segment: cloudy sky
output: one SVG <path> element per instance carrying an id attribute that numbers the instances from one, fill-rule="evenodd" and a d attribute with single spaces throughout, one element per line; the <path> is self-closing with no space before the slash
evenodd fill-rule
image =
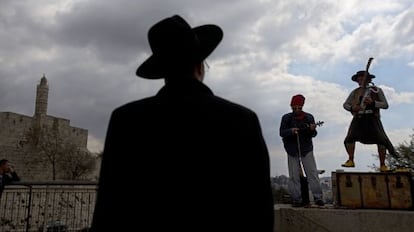
<path id="1" fill-rule="evenodd" d="M 348 158 L 342 143 L 352 116 L 342 108 L 343 102 L 356 84 L 349 79 L 356 71 L 365 69 L 368 58 L 374 57 L 370 70 L 376 77 L 373 82 L 383 89 L 391 108 L 382 111 L 382 120 L 385 130 L 395 146 L 410 140 L 414 125 L 414 20 L 414 5 L 412 0 L 351 0 L 343 1 L 321 0 L 217 0 L 201 1 L 179 0 L 172 1 L 164 0 L 0 0 L 0 111 L 33 115 L 36 86 L 44 74 L 50 83 L 48 115 L 69 119 L 72 126 L 89 129 L 88 148 L 93 151 L 101 151 L 111 111 L 116 107 L 128 102 L 155 94 L 164 83 L 160 80 L 144 80 L 135 76 L 136 69 L 151 53 L 147 39 L 147 32 L 150 26 L 163 18 L 178 14 L 182 16 L 193 26 L 205 24 L 217 24 L 224 30 L 224 40 L 207 60 L 210 66 L 205 82 L 215 94 L 251 108 L 258 114 L 270 153 L 272 176 L 287 174 L 287 161 L 279 133 L 280 119 L 283 114 L 290 111 L 289 103 L 292 96 L 298 93 L 305 95 L 306 99 L 304 110 L 313 114 L 316 120 L 324 121 L 314 142 L 318 168 L 327 170 L 327 175 L 336 170 Z M 371 164 L 378 164 L 375 145 L 357 144 L 355 160 L 357 167 L 351 171 L 368 171 Z"/>

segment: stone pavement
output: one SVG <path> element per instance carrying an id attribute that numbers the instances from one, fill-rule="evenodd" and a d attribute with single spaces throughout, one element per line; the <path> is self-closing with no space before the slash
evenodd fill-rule
<path id="1" fill-rule="evenodd" d="M 354 209 L 336 208 L 332 205 L 327 205 L 322 208 L 293 208 L 288 204 L 275 204 L 275 228 L 274 232 L 325 232 L 329 231 L 338 232 L 391 232 L 410 232 L 414 231 L 414 211 L 410 210 L 394 210 L 360 209 Z"/>

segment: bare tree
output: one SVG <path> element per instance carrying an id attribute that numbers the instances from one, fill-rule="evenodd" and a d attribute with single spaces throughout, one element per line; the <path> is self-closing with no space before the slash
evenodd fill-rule
<path id="1" fill-rule="evenodd" d="M 81 149 L 74 144 L 67 144 L 63 150 L 63 154 L 60 158 L 58 165 L 62 173 L 62 178 L 72 180 L 87 179 L 88 175 L 92 173 L 95 167 L 96 159 L 91 152 L 85 149 Z"/>
<path id="2" fill-rule="evenodd" d="M 96 158 L 85 148 L 81 148 L 63 136 L 59 131 L 57 123 L 53 123 L 53 125 L 51 126 L 35 124 L 28 130 L 20 144 L 24 146 L 29 152 L 27 152 L 28 163 L 30 159 L 30 164 L 39 167 L 43 167 L 47 171 L 51 171 L 52 180 L 60 179 L 75 180 L 85 178 L 94 170 Z"/>

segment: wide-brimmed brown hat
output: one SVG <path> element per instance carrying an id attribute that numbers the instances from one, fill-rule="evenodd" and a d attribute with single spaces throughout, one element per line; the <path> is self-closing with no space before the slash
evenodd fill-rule
<path id="1" fill-rule="evenodd" d="M 358 76 L 362 76 L 366 74 L 364 73 L 367 71 L 363 70 L 358 71 L 356 74 L 353 75 L 351 79 L 356 82 L 357 82 L 357 78 Z M 367 77 L 372 79 L 375 78 L 375 75 L 373 75 L 368 72 L 368 76 Z"/>
<path id="2" fill-rule="evenodd" d="M 135 75 L 148 79 L 157 79 L 165 77 L 165 66 L 172 67 L 174 66 L 187 65 L 191 62 L 195 64 L 202 61 L 208 57 L 221 41 L 223 37 L 223 32 L 219 26 L 210 24 L 200 26 L 192 28 L 190 26 L 183 18 L 178 15 L 174 15 L 174 16 L 166 18 L 157 23 L 151 27 L 148 33 L 148 40 L 153 54 L 142 63 L 138 68 Z"/>

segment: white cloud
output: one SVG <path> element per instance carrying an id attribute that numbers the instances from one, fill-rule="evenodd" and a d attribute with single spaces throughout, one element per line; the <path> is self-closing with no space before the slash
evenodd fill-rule
<path id="1" fill-rule="evenodd" d="M 97 138 L 90 134 L 88 136 L 88 142 L 87 146 L 88 150 L 94 153 L 98 153 L 103 151 L 103 144 L 102 139 Z"/>
<path id="2" fill-rule="evenodd" d="M 394 88 L 386 86 L 380 85 L 380 86 L 387 98 L 387 100 L 389 103 L 390 104 L 413 104 L 414 102 L 414 92 L 402 92 L 398 93 Z"/>

